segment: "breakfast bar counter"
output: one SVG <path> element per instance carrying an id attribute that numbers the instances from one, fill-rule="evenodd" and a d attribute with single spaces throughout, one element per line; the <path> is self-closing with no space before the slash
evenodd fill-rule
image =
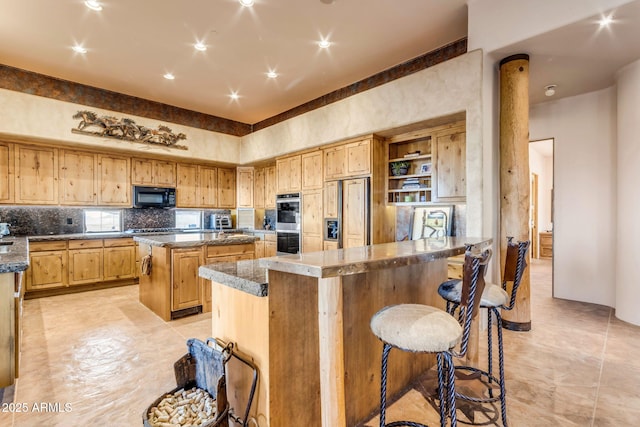
<path id="1" fill-rule="evenodd" d="M 377 409 L 379 402 L 381 344 L 370 331 L 369 320 L 378 310 L 388 305 L 403 303 L 422 303 L 444 308 L 444 304 L 437 294 L 437 288 L 447 277 L 447 258 L 464 253 L 465 243 L 483 247 L 491 243 L 491 238 L 445 237 L 374 245 L 362 247 L 266 258 L 235 264 L 206 265 L 200 268 L 200 277 L 211 280 L 212 298 L 212 336 L 236 343 L 238 349 L 253 359 L 260 371 L 259 387 L 251 413 L 261 426 L 290 425 L 291 420 L 296 420 L 296 425 L 333 427 L 354 426 L 365 420 Z M 404 353 L 395 355 L 389 363 L 389 395 L 402 391 L 414 378 L 433 366 L 433 358 Z M 232 406 L 243 407 L 238 399 L 246 394 L 246 377 L 229 374 Z M 255 285 L 267 286 L 264 295 L 255 293 Z"/>

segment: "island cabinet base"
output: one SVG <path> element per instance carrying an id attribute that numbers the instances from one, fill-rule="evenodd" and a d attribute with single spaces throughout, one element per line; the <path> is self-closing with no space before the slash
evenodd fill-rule
<path id="1" fill-rule="evenodd" d="M 239 351 L 249 356 L 259 368 L 258 388 L 251 413 L 261 427 L 314 426 L 336 427 L 357 425 L 378 410 L 382 344 L 370 331 L 369 323 L 372 316 L 384 306 L 403 303 L 418 303 L 444 307 L 444 303 L 437 293 L 438 285 L 447 278 L 447 259 L 443 258 L 427 262 L 329 278 L 318 278 L 269 270 L 268 297 L 257 297 L 236 289 L 212 282 L 212 336 L 235 343 Z M 389 360 L 388 391 L 390 397 L 405 389 L 412 380 L 433 366 L 435 359 L 428 355 L 393 351 Z M 229 369 L 228 382 L 230 405 L 240 411 L 245 407 L 250 381 L 246 367 L 231 365 Z"/>

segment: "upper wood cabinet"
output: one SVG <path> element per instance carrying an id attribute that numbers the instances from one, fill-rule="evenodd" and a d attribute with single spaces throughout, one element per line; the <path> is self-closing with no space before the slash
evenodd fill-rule
<path id="1" fill-rule="evenodd" d="M 371 138 L 361 140 L 352 142 L 341 145 L 328 148 L 323 150 L 324 158 L 324 179 L 327 180 L 371 174 Z"/>
<path id="2" fill-rule="evenodd" d="M 301 155 L 296 155 L 281 159 L 276 161 L 277 187 L 277 193 L 281 194 L 284 193 L 297 192 L 301 190 Z"/>
<path id="3" fill-rule="evenodd" d="M 450 132 L 443 134 L 437 136 L 435 150 L 437 162 L 436 171 L 436 195 L 437 201 L 464 201 L 466 197 L 466 133 L 463 129 L 454 129 Z"/>
<path id="4" fill-rule="evenodd" d="M 302 171 L 301 178 L 301 188 L 303 191 L 307 190 L 322 189 L 324 180 L 323 177 L 323 151 L 314 151 L 316 152 L 306 153 L 301 155 L 301 167 Z"/>
<path id="5" fill-rule="evenodd" d="M 132 161 L 132 183 L 135 185 L 151 186 L 151 185 L 167 187 L 176 187 L 176 163 L 171 161 L 167 161 L 135 158 Z"/>
<path id="6" fill-rule="evenodd" d="M 257 209 L 265 209 L 265 168 L 256 168 L 254 172 L 254 191 L 253 189 L 254 207 Z M 238 187 L 240 188 L 242 184 L 238 183 Z M 240 206 L 240 203 L 237 204 Z"/>
<path id="7" fill-rule="evenodd" d="M 339 204 L 338 205 L 339 196 L 339 181 L 330 181 L 325 183 L 323 194 L 323 212 L 324 210 L 323 218 L 338 218 L 342 212 L 338 212 Z"/>
<path id="8" fill-rule="evenodd" d="M 277 190 L 276 166 L 265 167 L 265 201 L 264 205 L 265 209 L 276 209 L 276 188 Z"/>
<path id="9" fill-rule="evenodd" d="M 218 189 L 219 185 L 218 181 L 220 170 L 214 167 L 199 165 L 198 168 L 198 188 L 197 186 L 198 203 L 197 207 L 205 207 L 214 208 L 220 206 L 220 198 Z"/>
<path id="10" fill-rule="evenodd" d="M 366 178 L 360 178 L 343 181 L 343 209 L 345 213 L 342 219 L 343 227 L 343 248 L 363 246 L 367 245 L 367 234 L 369 228 L 366 201 L 368 197 L 367 193 L 368 191 Z"/>
<path id="11" fill-rule="evenodd" d="M 197 193 L 198 185 L 198 165 L 178 163 L 177 166 L 176 202 L 177 207 L 197 207 L 199 202 Z"/>
<path id="12" fill-rule="evenodd" d="M 14 148 L 13 144 L 0 142 L 0 203 L 14 203 Z"/>
<path id="13" fill-rule="evenodd" d="M 15 148 L 15 168 L 16 172 L 15 193 L 14 197 L 16 203 L 37 204 L 58 204 L 58 150 L 55 148 L 17 145 Z"/>
<path id="14" fill-rule="evenodd" d="M 250 208 L 254 207 L 254 196 L 254 167 L 237 167 L 237 207 L 241 207 Z M 264 200 L 262 200 L 261 205 L 264 205 Z M 264 187 L 262 187 L 262 191 L 264 194 Z M 262 199 L 264 196 L 262 193 Z"/>
<path id="15" fill-rule="evenodd" d="M 97 159 L 95 154 L 91 153 L 67 150 L 61 150 L 59 158 L 59 184 L 60 204 L 67 205 L 97 205 Z"/>
<path id="16" fill-rule="evenodd" d="M 98 154 L 98 204 L 105 206 L 131 206 L 131 192 L 132 194 L 130 175 L 130 157 L 102 154 Z"/>
<path id="17" fill-rule="evenodd" d="M 236 208 L 236 173 L 234 169 L 230 169 L 218 168 L 218 207 L 223 208 Z"/>

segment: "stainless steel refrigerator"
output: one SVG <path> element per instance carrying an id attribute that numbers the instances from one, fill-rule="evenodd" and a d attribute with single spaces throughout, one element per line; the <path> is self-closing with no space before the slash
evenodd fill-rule
<path id="1" fill-rule="evenodd" d="M 369 245 L 371 240 L 370 221 L 370 178 L 351 179 L 326 182 L 324 188 L 324 249 L 348 248 Z"/>

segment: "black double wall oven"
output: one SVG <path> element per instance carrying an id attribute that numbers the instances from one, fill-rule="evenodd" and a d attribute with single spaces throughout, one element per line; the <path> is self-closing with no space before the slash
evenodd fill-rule
<path id="1" fill-rule="evenodd" d="M 301 201 L 299 192 L 286 194 L 277 195 L 276 200 L 276 207 L 277 213 L 276 224 L 277 246 L 277 252 L 283 254 L 296 254 L 300 252 L 300 234 L 301 212 Z"/>

